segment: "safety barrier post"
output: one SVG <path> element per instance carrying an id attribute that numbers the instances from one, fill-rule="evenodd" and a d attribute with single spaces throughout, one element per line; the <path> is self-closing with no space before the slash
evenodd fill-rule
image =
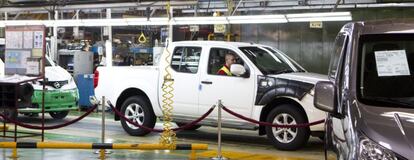
<path id="1" fill-rule="evenodd" d="M 102 99 L 101 104 L 100 102 L 101 106 L 102 117 L 101 132 L 101 143 L 105 143 L 105 129 L 106 131 L 105 126 L 106 126 L 105 123 L 105 108 L 106 110 L 105 103 L 105 96 L 103 96 Z M 110 154 L 110 151 L 109 150 L 101 149 L 96 152 L 98 153 L 99 151 L 99 158 L 102 160 L 104 160 L 106 158 L 106 154 Z"/>
<path id="2" fill-rule="evenodd" d="M 222 100 L 218 100 L 218 147 L 217 156 L 211 159 L 216 160 L 227 160 L 227 158 L 223 157 L 222 154 L 222 148 L 221 139 L 222 125 L 221 127 L 222 123 L 222 113 L 221 115 L 223 105 L 222 104 Z"/>

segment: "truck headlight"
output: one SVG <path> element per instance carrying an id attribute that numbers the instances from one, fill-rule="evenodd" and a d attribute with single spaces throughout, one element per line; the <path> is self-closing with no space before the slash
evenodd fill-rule
<path id="1" fill-rule="evenodd" d="M 386 148 L 374 142 L 368 138 L 364 136 L 361 136 L 359 146 L 359 156 L 358 154 L 359 159 L 364 160 L 379 160 L 377 159 L 386 160 L 397 160 L 397 159 L 394 153 Z"/>

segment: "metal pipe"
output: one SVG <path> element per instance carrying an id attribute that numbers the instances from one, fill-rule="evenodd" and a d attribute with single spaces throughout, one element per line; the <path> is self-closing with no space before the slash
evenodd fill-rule
<path id="1" fill-rule="evenodd" d="M 217 156 L 211 159 L 214 160 L 225 160 L 228 158 L 223 157 L 222 154 L 222 146 L 221 141 L 222 125 L 222 109 L 223 105 L 222 104 L 222 100 L 218 100 L 218 121 L 217 119 L 218 123 L 218 143 Z"/>
<path id="2" fill-rule="evenodd" d="M 128 8 L 137 7 L 136 2 L 130 2 L 122 3 L 116 2 L 114 3 L 108 3 L 94 4 L 92 8 L 90 4 L 75 4 L 71 5 L 71 4 L 59 7 L 59 10 L 70 10 L 85 9 L 89 9 L 93 8 L 97 9 L 114 8 Z M 0 8 L 0 12 L 6 12 L 27 11 L 43 11 L 45 10 L 44 6 L 28 6 L 24 7 L 20 6 L 4 6 Z M 195 1 L 171 1 L 170 5 L 175 6 L 192 6 L 197 4 L 197 2 Z M 142 7 L 143 6 L 160 7 L 164 7 L 167 5 L 168 1 L 161 1 L 156 3 L 152 2 L 141 2 Z"/>
<path id="3" fill-rule="evenodd" d="M 222 114 L 221 115 L 222 107 L 222 102 L 220 99 L 218 103 L 218 107 L 219 105 L 218 110 L 218 158 L 222 158 L 221 137 L 222 127 L 221 129 L 222 125 L 222 118 L 221 120 L 222 116 L 221 118 Z"/>
<path id="4" fill-rule="evenodd" d="M 101 136 L 101 143 L 105 143 L 105 101 L 106 103 L 105 98 L 105 96 L 103 96 L 102 99 L 101 107 L 102 111 L 102 124 L 101 129 L 102 127 Z"/>
<path id="5" fill-rule="evenodd" d="M 335 6 L 333 5 L 310 5 L 306 6 L 282 6 L 284 7 L 269 6 L 265 8 L 263 7 L 249 7 L 239 8 L 236 10 L 241 11 L 275 11 L 296 10 L 305 10 L 326 9 L 331 9 Z M 375 4 L 348 4 L 338 5 L 337 8 L 344 9 L 348 9 L 369 8 L 403 8 L 414 7 L 414 3 L 410 2 L 406 3 L 397 3 Z M 228 9 L 221 7 L 223 8 L 206 9 L 200 8 L 196 11 L 200 13 L 213 12 L 226 12 L 227 10 Z M 183 8 L 182 13 L 193 13 L 194 11 L 195 10 L 189 9 L 184 9 Z"/>
<path id="6" fill-rule="evenodd" d="M 23 148 L 28 149 L 32 148 L 43 149 L 118 149 L 141 150 L 208 150 L 208 144 L 177 144 L 170 147 L 172 145 L 154 144 L 130 144 L 124 143 L 126 144 L 116 143 L 82 143 L 62 142 L 0 142 L 0 148 Z"/>
<path id="7" fill-rule="evenodd" d="M 232 16 L 233 16 L 239 7 L 243 0 L 240 0 L 236 7 L 233 11 L 231 15 Z"/>

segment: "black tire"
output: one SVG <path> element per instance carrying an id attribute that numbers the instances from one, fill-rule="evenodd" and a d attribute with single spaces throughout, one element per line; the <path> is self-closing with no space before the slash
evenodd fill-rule
<path id="1" fill-rule="evenodd" d="M 194 125 L 190 127 L 185 129 L 186 130 L 196 130 L 200 128 L 202 126 L 200 125 Z M 177 126 L 180 127 L 181 127 L 187 124 L 188 123 L 182 123 L 176 122 Z"/>
<path id="2" fill-rule="evenodd" d="M 34 117 L 38 117 L 39 115 L 39 113 L 24 113 L 25 116 L 33 118 Z"/>
<path id="3" fill-rule="evenodd" d="M 49 112 L 50 116 L 54 119 L 60 119 L 58 120 L 63 119 L 68 115 L 69 111 L 59 111 L 55 112 Z"/>
<path id="4" fill-rule="evenodd" d="M 147 100 L 142 97 L 138 96 L 132 96 L 134 97 L 130 97 L 125 101 L 124 102 L 121 107 L 121 113 L 125 116 L 135 116 L 130 114 L 130 111 L 127 111 L 127 108 L 130 107 L 133 109 L 138 109 L 138 111 L 141 116 L 134 119 L 132 120 L 135 122 L 139 121 L 138 123 L 146 127 L 150 128 L 154 128 L 156 121 L 156 117 L 153 111 L 151 106 L 147 101 Z M 149 133 L 150 133 L 150 131 L 136 127 L 121 118 L 121 123 L 123 128 L 129 135 L 136 136 L 143 136 Z"/>
<path id="5" fill-rule="evenodd" d="M 310 135 L 310 131 L 309 127 L 301 128 L 288 128 L 285 130 L 282 128 L 276 128 L 274 129 L 269 126 L 265 126 L 268 139 L 270 139 L 272 143 L 277 149 L 282 150 L 296 150 L 302 147 L 306 144 L 308 140 Z M 295 106 L 289 104 L 285 104 L 276 107 L 271 111 L 267 117 L 266 121 L 270 123 L 275 123 L 276 121 L 280 122 L 284 124 L 299 124 L 308 123 L 306 119 L 306 115 Z M 281 131 L 276 136 L 276 131 Z M 297 133 L 295 134 L 292 133 Z"/>
<path id="6" fill-rule="evenodd" d="M 0 110 L 1 114 L 5 115 L 6 116 L 10 119 L 15 120 L 17 119 L 18 114 L 14 108 L 5 108 Z M 9 121 L 2 119 L 4 118 L 1 118 L 3 122 L 7 122 Z"/>

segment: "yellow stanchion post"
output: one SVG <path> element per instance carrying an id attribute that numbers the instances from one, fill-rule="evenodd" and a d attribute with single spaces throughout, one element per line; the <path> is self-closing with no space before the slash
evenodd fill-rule
<path id="1" fill-rule="evenodd" d="M 7 131 L 9 127 L 10 126 L 6 125 L 4 126 L 0 126 L 0 131 Z"/>
<path id="2" fill-rule="evenodd" d="M 189 157 L 190 160 L 196 160 L 197 158 L 196 151 L 194 150 L 192 150 Z"/>
<path id="3" fill-rule="evenodd" d="M 12 152 L 12 156 L 11 154 L 10 158 L 14 159 L 18 158 L 17 152 L 17 148 L 13 148 Z"/>
<path id="4" fill-rule="evenodd" d="M 99 153 L 100 153 L 99 159 L 100 158 L 101 160 L 105 160 L 106 156 L 105 154 L 105 150 L 104 149 L 100 149 Z"/>

